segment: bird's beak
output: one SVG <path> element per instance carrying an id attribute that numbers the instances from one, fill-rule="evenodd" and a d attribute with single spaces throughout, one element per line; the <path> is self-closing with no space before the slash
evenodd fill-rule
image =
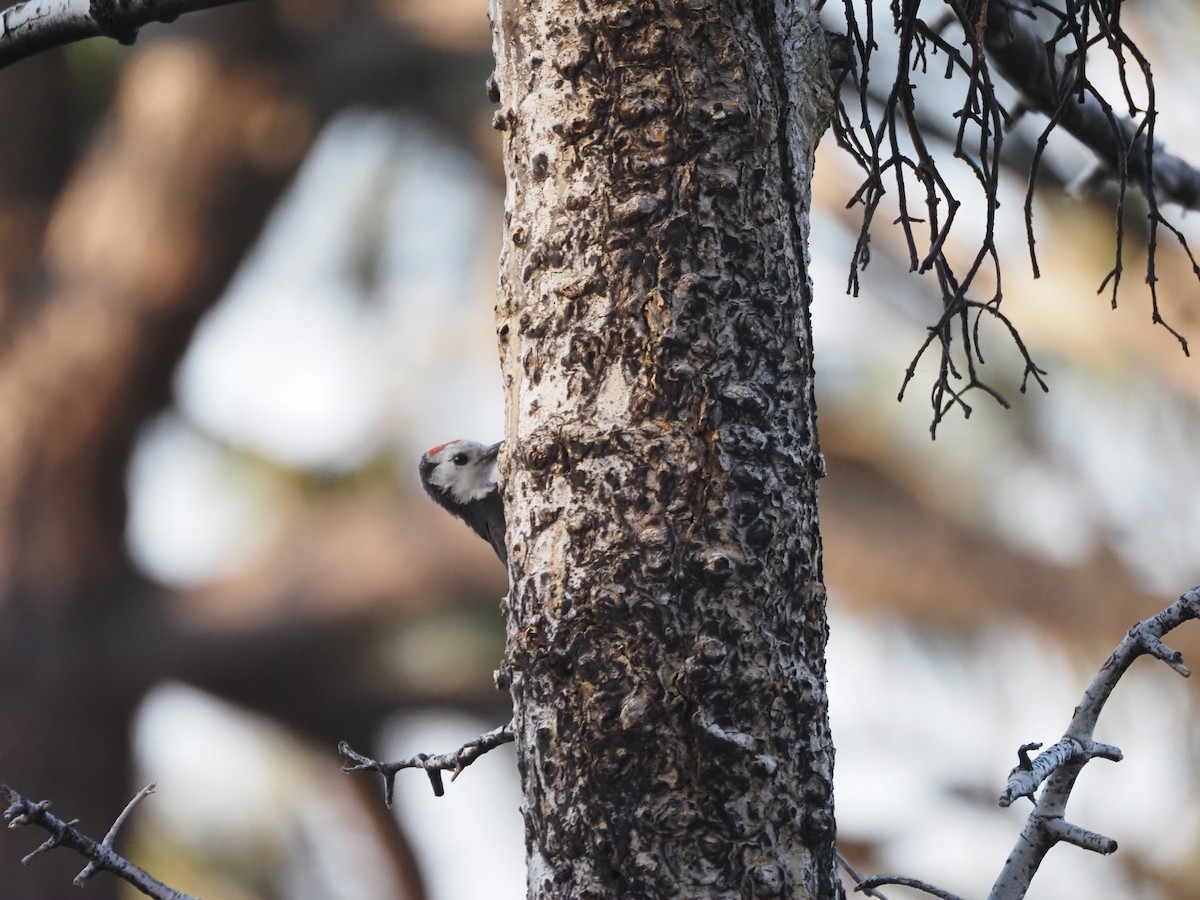
<path id="1" fill-rule="evenodd" d="M 495 461 L 498 455 L 498 453 L 504 441 L 500 441 L 486 448 L 483 455 L 483 458 L 490 461 Z"/>

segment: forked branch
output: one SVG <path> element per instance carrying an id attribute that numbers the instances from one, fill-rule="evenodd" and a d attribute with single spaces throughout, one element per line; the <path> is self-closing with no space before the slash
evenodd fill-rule
<path id="1" fill-rule="evenodd" d="M 49 811 L 50 801 L 31 802 L 11 787 L 0 783 L 0 795 L 4 796 L 9 804 L 4 814 L 10 829 L 31 825 L 49 832 L 49 837 L 38 847 L 21 860 L 26 865 L 43 853 L 60 846 L 74 850 L 86 858 L 88 863 L 75 878 L 74 883 L 80 886 L 98 871 L 106 871 L 127 882 L 146 895 L 161 900 L 196 900 L 189 895 L 170 887 L 116 853 L 113 847 L 118 831 L 134 808 L 155 789 L 153 783 L 142 789 L 129 803 L 117 818 L 102 841 L 97 842 L 85 835 L 75 827 L 78 820 L 64 821 Z"/>
<path id="2" fill-rule="evenodd" d="M 1066 821 L 1064 813 L 1074 783 L 1084 765 L 1094 757 L 1118 761 L 1122 758 L 1119 748 L 1094 741 L 1093 733 L 1101 711 L 1122 676 L 1137 658 L 1146 654 L 1160 660 L 1185 677 L 1191 674 L 1180 653 L 1164 644 L 1161 637 L 1184 622 L 1200 617 L 1200 584 L 1186 592 L 1166 610 L 1134 626 L 1106 660 L 1086 690 L 1062 739 L 1031 759 L 1028 752 L 1042 746 L 1033 742 L 1018 748 L 1019 763 L 1009 774 L 1008 783 L 998 802 L 1005 807 L 1021 797 L 1030 797 L 1034 805 L 1022 832 L 991 890 L 988 900 L 1018 900 L 1026 896 L 1032 879 L 1046 855 L 1055 844 L 1065 842 L 1105 855 L 1117 850 L 1117 841 Z M 958 900 L 952 894 L 924 882 L 897 876 L 878 876 L 859 880 L 856 890 L 863 891 L 887 884 L 905 885 L 946 900 Z"/>
<path id="3" fill-rule="evenodd" d="M 1161 613 L 1134 626 L 1104 663 L 1088 687 L 1062 738 L 1031 761 L 1026 752 L 1037 745 L 1021 747 L 1020 762 L 1013 770 L 998 803 L 1005 807 L 1020 797 L 1030 797 L 1035 807 L 992 889 L 989 900 L 1014 900 L 1024 896 L 1044 856 L 1058 842 L 1065 841 L 1099 853 L 1111 853 L 1118 847 L 1115 841 L 1065 821 L 1065 808 L 1078 775 L 1086 763 L 1096 757 L 1120 761 L 1120 749 L 1094 741 L 1094 732 L 1100 713 L 1120 679 L 1136 659 L 1146 654 L 1164 662 L 1180 675 L 1191 675 L 1180 654 L 1161 641 L 1165 634 L 1188 620 L 1200 618 L 1200 586 L 1195 586 Z"/>

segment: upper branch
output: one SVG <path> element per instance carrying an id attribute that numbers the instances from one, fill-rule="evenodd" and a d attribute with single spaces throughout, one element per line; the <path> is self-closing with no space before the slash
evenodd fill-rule
<path id="1" fill-rule="evenodd" d="M 1151 131 L 1115 118 L 1111 109 L 1093 91 L 1079 90 L 1077 66 L 1052 52 L 1036 29 L 1028 0 L 994 0 L 986 5 L 987 17 L 983 43 L 1001 73 L 1021 94 L 1030 107 L 1056 119 L 1061 127 L 1094 152 L 1115 175 L 1127 171 L 1128 177 L 1145 188 L 1150 180 L 1161 198 L 1191 209 L 1200 208 L 1200 171 L 1158 145 L 1151 145 Z"/>
<path id="2" fill-rule="evenodd" d="M 31 0 L 8 7 L 0 13 L 0 68 L 47 49 L 92 37 L 106 36 L 126 44 L 133 43 L 141 27 L 152 22 L 171 22 L 182 14 L 232 3 L 240 0 Z"/>
<path id="3" fill-rule="evenodd" d="M 1181 229 L 1169 221 L 1160 206 L 1167 201 L 1200 209 L 1200 170 L 1164 150 L 1155 137 L 1156 95 L 1149 61 L 1120 22 L 1120 0 L 1072 0 L 1061 10 L 1047 0 L 944 0 L 946 14 L 934 23 L 921 19 L 919 2 L 892 2 L 891 13 L 899 48 L 890 90 L 873 111 L 867 99 L 874 51 L 872 4 L 868 4 L 865 31 L 850 0 L 843 0 L 848 40 L 858 63 L 846 72 L 858 95 L 858 115 L 853 115 L 840 96 L 835 126 L 837 140 L 863 170 L 864 179 L 848 205 L 862 205 L 862 224 L 851 262 L 848 291 L 859 291 L 858 271 L 869 262 L 870 227 L 886 192 L 894 188 L 899 224 L 913 272 L 934 274 L 943 308 L 905 374 L 900 393 L 901 400 L 927 352 L 940 356 L 930 395 L 933 409 L 932 434 L 949 411 L 973 412 L 966 395 L 976 390 L 1007 406 L 1004 396 L 984 377 L 981 323 L 998 323 L 1009 333 L 1023 360 L 1022 392 L 1031 380 L 1045 390 L 1044 375 L 1011 321 L 1001 311 L 1003 276 L 996 236 L 1002 150 L 1015 117 L 996 96 L 994 75 L 1001 76 L 1021 94 L 1021 106 L 1042 112 L 1049 118 L 1032 155 L 1025 210 L 1029 254 L 1035 276 L 1039 274 L 1033 225 L 1033 192 L 1043 152 L 1052 133 L 1061 129 L 1086 145 L 1118 184 L 1113 268 L 1100 284 L 1115 304 L 1123 270 L 1126 188 L 1139 187 L 1146 203 L 1146 275 L 1153 322 L 1164 326 L 1188 353 L 1187 339 L 1164 318 L 1159 301 L 1156 256 L 1160 234 L 1171 237 L 1180 247 L 1200 280 L 1200 264 Z M 984 231 L 973 254 L 947 253 L 952 230 L 957 231 L 960 198 L 950 189 L 967 190 L 967 181 L 944 178 L 941 170 L 950 157 L 977 180 Z M 963 86 L 953 134 L 936 122 L 939 110 L 919 109 L 913 76 L 927 74 L 934 54 L 945 55 L 944 76 Z M 1100 51 L 1116 63 L 1126 116 L 1119 114 L 1087 75 L 1088 56 Z M 1040 16 L 1058 19 L 1052 33 L 1046 37 L 1033 18 L 1035 7 Z M 942 35 L 953 22 L 964 32 L 958 45 Z M 939 137 L 951 148 L 936 148 L 928 138 Z M 1145 93 L 1145 110 L 1137 109 L 1137 94 Z"/>

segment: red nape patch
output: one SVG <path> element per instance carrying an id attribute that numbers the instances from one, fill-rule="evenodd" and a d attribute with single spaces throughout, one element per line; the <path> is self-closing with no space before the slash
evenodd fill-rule
<path id="1" fill-rule="evenodd" d="M 457 443 L 462 439 L 455 439 L 434 447 L 424 453 L 426 457 L 432 457 L 436 455 L 445 448 L 452 444 Z"/>

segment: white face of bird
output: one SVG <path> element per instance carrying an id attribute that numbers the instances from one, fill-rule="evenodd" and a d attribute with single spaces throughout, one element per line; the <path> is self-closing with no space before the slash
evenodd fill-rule
<path id="1" fill-rule="evenodd" d="M 468 503 L 481 499 L 494 489 L 496 460 L 500 443 L 489 446 L 466 440 L 457 440 L 433 448 L 424 454 L 423 461 L 429 466 L 426 478 L 429 484 L 448 494 L 457 503 Z"/>

